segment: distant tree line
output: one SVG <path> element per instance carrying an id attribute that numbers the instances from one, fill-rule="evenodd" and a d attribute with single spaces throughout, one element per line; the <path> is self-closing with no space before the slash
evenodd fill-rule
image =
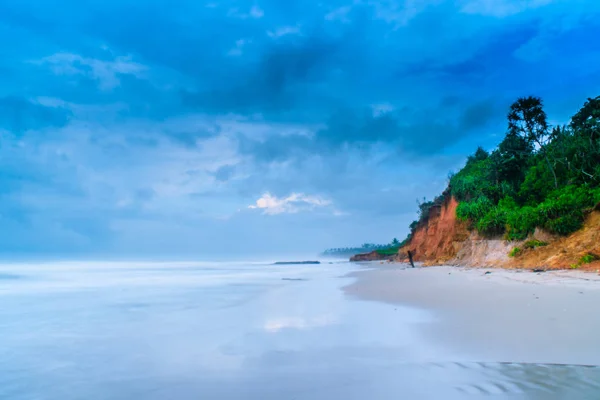
<path id="1" fill-rule="evenodd" d="M 401 242 L 395 237 L 389 244 L 378 244 L 366 243 L 359 247 L 347 247 L 333 248 L 325 250 L 322 254 L 328 256 L 342 256 L 359 254 L 364 253 L 368 253 L 374 251 L 390 251 L 394 249 L 398 250 L 401 246 Z"/>

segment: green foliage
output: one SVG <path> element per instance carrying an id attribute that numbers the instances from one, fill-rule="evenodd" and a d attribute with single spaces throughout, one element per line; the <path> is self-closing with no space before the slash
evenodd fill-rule
<path id="1" fill-rule="evenodd" d="M 508 212 L 507 209 L 498 206 L 491 208 L 482 218 L 478 220 L 475 226 L 478 231 L 485 234 L 490 235 L 502 234 L 505 230 L 506 225 L 507 221 L 507 216 Z"/>
<path id="2" fill-rule="evenodd" d="M 539 215 L 535 207 L 525 206 L 513 210 L 508 214 L 507 221 L 506 239 L 511 240 L 522 240 L 534 232 L 536 227 L 540 225 Z"/>
<path id="3" fill-rule="evenodd" d="M 558 235 L 567 235 L 581 228 L 587 212 L 600 202 L 600 96 L 586 101 L 583 107 L 573 116 L 569 125 L 549 127 L 542 100 L 536 97 L 523 97 L 512 103 L 508 113 L 508 127 L 505 137 L 493 151 L 489 152 L 480 147 L 468 158 L 464 167 L 457 172 L 449 175 L 448 189 L 443 195 L 433 200 L 419 203 L 419 219 L 411 224 L 411 234 L 429 219 L 447 197 L 453 195 L 459 202 L 456 213 L 458 219 L 469 222 L 470 226 L 485 235 L 503 235 L 507 240 L 524 240 L 540 227 Z M 538 248 L 540 243 L 529 241 L 525 248 Z"/>
<path id="4" fill-rule="evenodd" d="M 516 257 L 522 253 L 522 249 L 518 247 L 514 247 L 509 253 L 509 257 Z"/>
<path id="5" fill-rule="evenodd" d="M 540 220 L 541 225 L 543 222 L 543 227 L 554 233 L 562 235 L 567 235 L 580 229 L 584 220 L 584 211 L 591 208 L 596 204 L 597 190 L 589 188 L 587 185 L 579 186 L 570 185 L 554 191 L 548 196 L 546 200 L 537 206 L 537 210 Z"/>
<path id="6" fill-rule="evenodd" d="M 486 197 L 482 196 L 471 202 L 466 201 L 459 203 L 456 211 L 458 219 L 462 221 L 478 221 L 481 219 L 494 207 L 493 202 Z"/>
<path id="7" fill-rule="evenodd" d="M 333 248 L 326 250 L 321 254 L 325 256 L 348 256 L 363 253 L 368 253 L 374 251 L 386 251 L 391 248 L 394 247 L 398 248 L 402 247 L 404 242 L 398 244 L 396 238 L 389 244 L 378 244 L 366 243 L 359 247 L 355 247 Z M 409 236 L 406 240 L 410 240 L 410 234 Z"/>
<path id="8" fill-rule="evenodd" d="M 552 176 L 545 163 L 541 162 L 532 166 L 526 173 L 524 180 L 519 189 L 518 197 L 526 204 L 536 205 L 543 201 L 555 188 L 553 184 Z"/>
<path id="9" fill-rule="evenodd" d="M 496 150 L 489 153 L 480 148 L 468 158 L 465 167 L 450 177 L 449 190 L 460 201 L 457 211 L 457 219 L 466 221 L 483 234 L 491 235 L 504 234 L 508 240 L 523 240 L 539 227 L 561 235 L 567 235 L 581 228 L 587 211 L 600 201 L 600 97 L 588 100 L 580 111 L 573 117 L 570 126 L 549 128 L 541 99 L 533 97 L 519 98 L 510 108 L 508 118 L 508 132 Z"/>
<path id="10" fill-rule="evenodd" d="M 600 256 L 597 255 L 593 253 L 588 253 L 584 255 L 583 255 L 576 264 L 571 265 L 571 269 L 576 269 L 582 266 L 582 265 L 592 263 L 592 262 L 600 260 Z"/>
<path id="11" fill-rule="evenodd" d="M 381 250 L 377 250 L 377 253 L 381 255 L 389 256 L 394 255 L 398 253 L 400 247 L 389 247 Z"/>
<path id="12" fill-rule="evenodd" d="M 588 253 L 580 258 L 579 262 L 581 263 L 579 264 L 588 264 L 598 260 L 600 260 L 600 256 L 597 255 L 592 253 Z"/>
<path id="13" fill-rule="evenodd" d="M 523 248 L 526 249 L 534 249 L 538 247 L 543 247 L 548 245 L 548 243 L 534 239 L 526 241 L 523 245 Z"/>

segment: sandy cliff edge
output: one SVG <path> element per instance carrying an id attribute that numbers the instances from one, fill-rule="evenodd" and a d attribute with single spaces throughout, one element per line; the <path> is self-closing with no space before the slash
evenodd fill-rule
<path id="1" fill-rule="evenodd" d="M 395 257 L 395 261 L 406 261 L 406 251 L 411 251 L 415 260 L 427 266 L 448 264 L 452 265 L 490 267 L 541 269 L 547 270 L 571 268 L 576 265 L 579 269 L 593 271 L 600 270 L 600 261 L 579 265 L 580 258 L 589 253 L 600 255 L 600 206 L 589 213 L 582 229 L 567 237 L 557 237 L 538 229 L 531 237 L 548 243 L 548 246 L 525 250 L 517 257 L 509 257 L 510 251 L 515 247 L 522 247 L 524 241 L 507 241 L 501 238 L 483 238 L 475 231 L 469 231 L 467 223 L 457 219 L 456 212 L 459 203 L 454 197 L 448 196 L 442 204 L 432 211 L 427 222 L 416 229 L 409 244 L 400 250 L 399 254 Z"/>

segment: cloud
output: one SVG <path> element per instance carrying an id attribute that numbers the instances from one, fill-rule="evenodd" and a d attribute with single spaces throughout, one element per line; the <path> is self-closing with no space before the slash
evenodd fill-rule
<path id="1" fill-rule="evenodd" d="M 334 21 L 340 21 L 345 23 L 349 23 L 351 21 L 349 17 L 349 15 L 352 10 L 352 6 L 351 5 L 347 5 L 335 9 L 326 14 L 324 18 L 327 20 Z"/>
<path id="2" fill-rule="evenodd" d="M 80 75 L 89 77 L 97 81 L 101 90 L 111 90 L 120 85 L 120 76 L 125 75 L 131 75 L 140 78 L 147 67 L 141 64 L 132 61 L 132 56 L 119 56 L 112 60 L 108 61 L 85 57 L 76 54 L 68 53 L 56 53 L 52 55 L 44 58 L 36 63 L 49 65 L 55 74 L 60 75 Z"/>
<path id="3" fill-rule="evenodd" d="M 243 50 L 246 45 L 250 43 L 251 42 L 246 39 L 239 39 L 235 41 L 235 46 L 229 50 L 227 54 L 230 56 L 240 56 L 243 54 Z"/>
<path id="4" fill-rule="evenodd" d="M 519 1 L 507 0 L 468 0 L 462 7 L 461 11 L 468 14 L 476 14 L 501 18 L 521 13 L 522 12 L 542 7 L 550 4 L 554 0 L 523 0 Z"/>
<path id="5" fill-rule="evenodd" d="M 228 15 L 232 17 L 243 19 L 251 18 L 254 19 L 261 19 L 264 15 L 264 10 L 257 6 L 258 5 L 254 5 L 250 7 L 249 12 L 244 12 L 237 8 L 233 8 L 229 10 Z"/>
<path id="6" fill-rule="evenodd" d="M 279 198 L 268 193 L 264 193 L 262 197 L 257 200 L 255 205 L 248 206 L 249 209 L 262 209 L 264 214 L 273 215 L 285 213 L 297 213 L 303 211 L 309 211 L 319 207 L 329 206 L 331 202 L 316 196 L 311 196 L 300 193 L 293 193 L 287 197 L 283 198 Z"/>
<path id="7" fill-rule="evenodd" d="M 471 130 L 484 127 L 491 121 L 494 119 L 499 119 L 503 120 L 503 115 L 500 109 L 499 111 L 492 100 L 484 100 L 483 101 L 470 105 L 464 110 L 462 115 L 460 118 L 460 128 L 467 130 Z"/>
<path id="8" fill-rule="evenodd" d="M 0 32 L 9 39 L 0 42 L 0 115 L 1 217 L 6 232 L 0 241 L 3 250 L 71 252 L 205 254 L 228 251 L 233 240 L 241 251 L 258 252 L 274 249 L 306 250 L 402 237 L 415 214 L 415 198 L 431 197 L 445 187 L 447 172 L 460 166 L 479 144 L 492 148 L 505 132 L 506 106 L 517 97 L 531 94 L 543 96 L 550 118 L 558 123 L 568 120 L 585 98 L 595 96 L 600 49 L 588 39 L 599 35 L 600 3 L 583 0 L 526 1 L 416 0 L 333 0 L 326 2 L 247 0 L 220 2 L 177 1 L 177 8 L 166 3 L 131 0 L 91 2 L 0 1 Z M 277 218 L 264 218 L 264 214 L 279 213 Z"/>
<path id="9" fill-rule="evenodd" d="M 300 33 L 300 27 L 296 26 L 283 26 L 276 28 L 277 29 L 267 31 L 267 34 L 269 37 L 277 39 L 287 35 L 295 35 Z"/>
<path id="10" fill-rule="evenodd" d="M 60 105 L 52 106 L 45 105 L 38 102 L 14 96 L 0 98 L 0 127 L 18 135 L 22 134 L 26 131 L 54 127 L 61 127 L 67 124 L 72 114 L 69 110 Z"/>

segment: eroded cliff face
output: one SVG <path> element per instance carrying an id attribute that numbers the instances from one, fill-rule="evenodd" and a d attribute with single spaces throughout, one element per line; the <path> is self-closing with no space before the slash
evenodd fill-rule
<path id="1" fill-rule="evenodd" d="M 401 250 L 395 260 L 406 261 L 406 251 L 412 251 L 414 260 L 429 265 L 457 265 L 479 267 L 526 268 L 533 269 L 565 269 L 575 267 L 585 270 L 600 270 L 600 260 L 585 265 L 579 263 L 582 257 L 588 254 L 600 256 L 600 204 L 587 217 L 583 228 L 568 237 L 557 237 L 538 229 L 529 239 L 536 239 L 548 243 L 547 246 L 530 249 L 523 248 L 524 241 L 507 241 L 500 238 L 488 238 L 480 236 L 476 231 L 469 231 L 467 223 L 457 220 L 456 216 L 457 200 L 449 196 L 442 205 L 433 210 L 427 223 L 417 228 L 414 233 L 411 242 Z M 509 253 L 516 246 L 524 250 L 517 257 L 509 257 Z"/>
<path id="2" fill-rule="evenodd" d="M 525 250 L 518 256 L 510 259 L 502 266 L 510 268 L 530 268 L 553 269 L 561 269 L 576 268 L 589 271 L 600 271 L 600 260 L 582 265 L 579 261 L 585 256 L 591 254 L 600 258 L 600 203 L 595 210 L 590 213 L 586 218 L 583 228 L 567 237 L 548 237 L 545 239 L 540 239 L 549 243 L 548 246 L 540 247 L 535 249 Z M 511 244 L 511 249 L 520 244 Z"/>
<path id="3" fill-rule="evenodd" d="M 454 197 L 448 196 L 442 205 L 431 210 L 430 217 L 426 224 L 418 227 L 415 231 L 409 245 L 402 249 L 400 253 L 405 253 L 410 250 L 413 254 L 414 260 L 428 264 L 436 264 L 448 262 L 456 257 L 464 242 L 468 239 L 470 234 L 467 228 L 467 223 L 457 220 L 456 215 L 456 210 L 458 203 Z"/>
<path id="4" fill-rule="evenodd" d="M 369 253 L 367 253 L 357 254 L 351 257 L 350 260 L 352 262 L 363 262 L 376 261 L 391 260 L 395 257 L 392 256 L 379 254 L 377 251 L 373 251 Z"/>

